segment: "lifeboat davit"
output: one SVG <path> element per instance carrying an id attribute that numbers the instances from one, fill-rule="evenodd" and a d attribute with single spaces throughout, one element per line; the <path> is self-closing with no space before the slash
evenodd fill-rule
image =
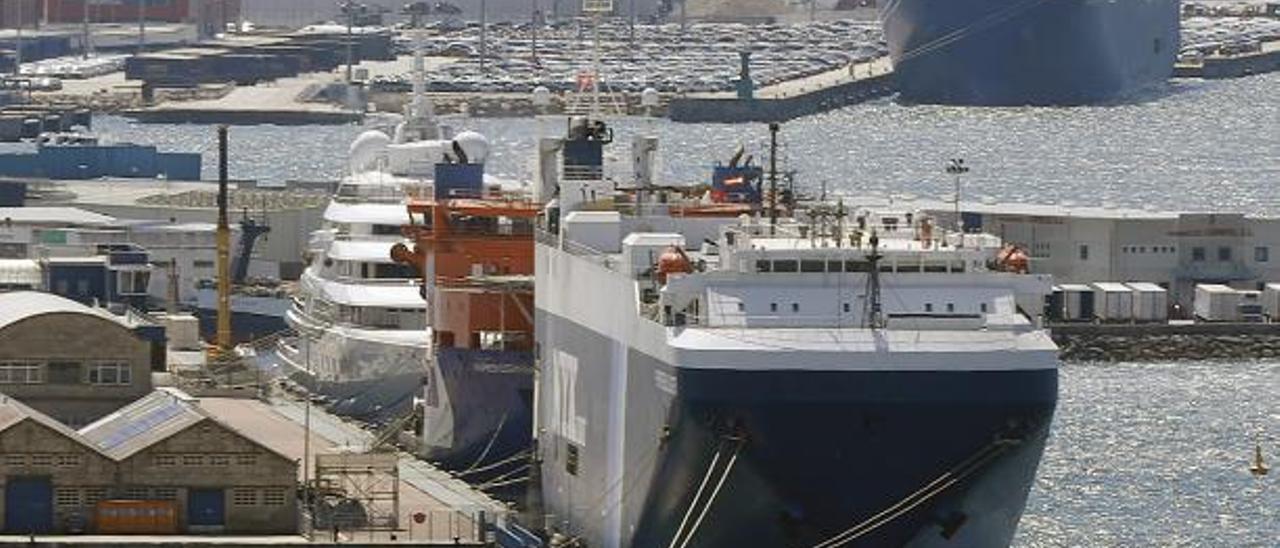
<path id="1" fill-rule="evenodd" d="M 656 276 L 659 284 L 665 284 L 670 274 L 677 273 L 687 274 L 693 272 L 692 264 L 687 254 L 680 248 L 676 246 L 669 246 L 660 256 L 657 263 L 657 272 Z"/>

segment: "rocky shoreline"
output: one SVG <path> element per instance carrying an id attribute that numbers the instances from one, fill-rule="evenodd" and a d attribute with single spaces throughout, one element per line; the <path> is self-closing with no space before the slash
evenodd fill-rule
<path id="1" fill-rule="evenodd" d="M 1051 326 L 1053 338 L 1060 348 L 1060 358 L 1066 362 L 1146 362 L 1180 360 L 1241 359 L 1280 358 L 1280 324 L 1162 324 L 1140 325 L 1074 324 Z"/>

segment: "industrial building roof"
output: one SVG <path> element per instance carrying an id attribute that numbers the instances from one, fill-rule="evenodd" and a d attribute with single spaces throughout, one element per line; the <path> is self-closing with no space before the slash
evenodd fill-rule
<path id="1" fill-rule="evenodd" d="M 26 420 L 30 420 L 47 428 L 55 431 L 98 453 L 102 453 L 99 449 L 86 441 L 74 430 L 55 419 L 28 406 L 15 398 L 0 393 L 0 433 Z"/>
<path id="2" fill-rule="evenodd" d="M 207 418 L 190 396 L 178 391 L 157 390 L 81 429 L 80 434 L 105 453 L 117 460 L 122 460 Z"/>
<path id="3" fill-rule="evenodd" d="M 206 420 L 215 422 L 254 444 L 287 460 L 291 458 L 217 420 L 199 405 L 196 399 L 177 389 L 161 388 L 81 429 L 78 434 L 105 454 L 118 461 L 126 459 L 164 440 Z"/>
<path id="4" fill-rule="evenodd" d="M 39 315 L 57 313 L 74 313 L 91 315 L 119 323 L 124 326 L 129 327 L 125 321 L 104 310 L 90 307 L 70 299 L 49 293 L 30 291 L 15 291 L 17 292 L 0 293 L 0 330 L 9 325 L 28 318 Z"/>
<path id="5" fill-rule="evenodd" d="M 21 224 L 46 224 L 88 226 L 101 226 L 115 224 L 116 218 L 73 207 L 1 207 L 0 212 L 0 222 L 11 222 Z"/>
<path id="6" fill-rule="evenodd" d="M 37 261 L 32 259 L 0 259 L 0 285 L 22 285 L 39 286 L 43 280 L 41 268 Z"/>

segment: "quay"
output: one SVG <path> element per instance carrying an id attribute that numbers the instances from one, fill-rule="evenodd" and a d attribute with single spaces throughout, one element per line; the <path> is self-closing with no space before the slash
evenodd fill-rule
<path id="1" fill-rule="evenodd" d="M 1175 65 L 1174 76 L 1180 78 L 1226 79 L 1273 72 L 1280 70 L 1280 39 L 1261 43 L 1258 50 L 1243 53 L 1206 55 L 1198 59 L 1184 62 L 1180 61 Z"/>
<path id="2" fill-rule="evenodd" d="M 670 119 L 677 122 L 697 123 L 779 122 L 836 109 L 892 94 L 896 91 L 892 63 L 887 56 L 872 61 L 855 64 L 803 78 L 787 81 L 753 90 L 740 88 L 738 93 L 723 92 L 692 94 L 672 97 L 668 109 Z M 744 59 L 744 75 L 749 73 Z"/>

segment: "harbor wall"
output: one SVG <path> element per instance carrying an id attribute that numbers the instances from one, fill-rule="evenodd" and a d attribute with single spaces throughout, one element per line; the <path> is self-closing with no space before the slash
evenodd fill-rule
<path id="1" fill-rule="evenodd" d="M 1058 324 L 1050 326 L 1053 338 L 1060 348 L 1060 359 L 1069 362 L 1142 362 L 1196 359 L 1249 359 L 1280 358 L 1280 323 L 1212 323 L 1176 324 L 1155 323 L 1151 324 Z"/>
<path id="2" fill-rule="evenodd" d="M 676 122 L 699 123 L 779 122 L 836 109 L 892 94 L 896 91 L 896 83 L 892 72 L 788 94 L 782 94 L 744 99 L 726 96 L 687 96 L 673 98 L 669 106 L 669 117 Z"/>
<path id="3" fill-rule="evenodd" d="M 1260 51 L 1238 55 L 1224 56 L 1206 56 L 1201 63 L 1185 64 L 1179 64 L 1175 66 L 1175 77 L 1215 79 L 1235 78 L 1252 75 L 1280 71 L 1280 41 L 1264 42 Z"/>

